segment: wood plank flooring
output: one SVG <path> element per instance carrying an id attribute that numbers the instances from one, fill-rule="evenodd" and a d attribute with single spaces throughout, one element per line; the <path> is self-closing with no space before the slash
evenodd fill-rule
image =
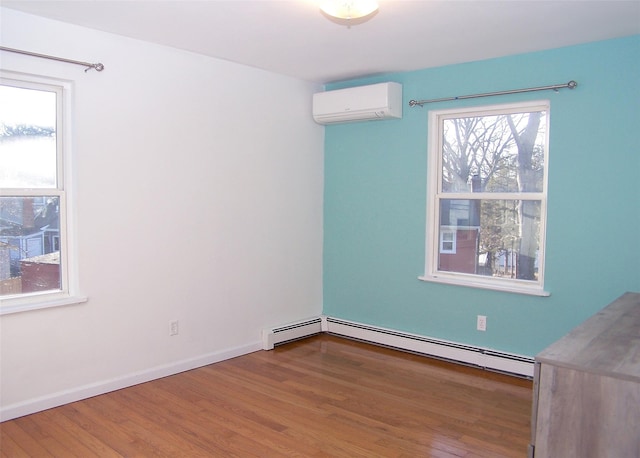
<path id="1" fill-rule="evenodd" d="M 262 351 L 2 423 L 0 427 L 0 457 L 10 457 L 381 457 L 525 457 L 529 440 L 532 385 L 530 381 L 439 361 L 328 335 L 322 335 L 281 346 L 272 351 Z"/>

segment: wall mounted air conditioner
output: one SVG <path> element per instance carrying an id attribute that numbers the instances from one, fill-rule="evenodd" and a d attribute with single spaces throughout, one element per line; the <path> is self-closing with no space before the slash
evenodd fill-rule
<path id="1" fill-rule="evenodd" d="M 397 118 L 402 118 L 402 84 L 394 82 L 388 82 L 369 85 L 322 92 L 313 95 L 313 119 L 320 124 L 327 124 Z"/>

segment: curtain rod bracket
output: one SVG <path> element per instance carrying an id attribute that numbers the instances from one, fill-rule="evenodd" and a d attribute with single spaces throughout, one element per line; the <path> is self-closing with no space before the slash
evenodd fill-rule
<path id="1" fill-rule="evenodd" d="M 412 107 L 418 106 L 422 107 L 424 104 L 448 101 L 454 101 L 458 100 L 476 98 L 511 94 L 529 92 L 548 90 L 553 90 L 557 92 L 561 89 L 567 88 L 572 89 L 576 88 L 578 84 L 576 81 L 572 80 L 567 83 L 549 86 L 501 91 L 488 93 L 459 96 L 425 100 L 409 100 L 409 106 Z"/>

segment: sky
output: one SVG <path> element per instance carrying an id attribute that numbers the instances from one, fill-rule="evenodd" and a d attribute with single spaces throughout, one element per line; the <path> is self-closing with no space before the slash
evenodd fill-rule
<path id="1" fill-rule="evenodd" d="M 14 125 L 23 124 L 55 128 L 56 120 L 56 93 L 48 91 L 11 87 L 4 84 L 0 86 L 0 124 Z"/>
<path id="2" fill-rule="evenodd" d="M 56 186 L 57 166 L 57 159 L 56 140 L 55 136 L 11 136 L 0 142 L 0 188 L 47 188 Z M 0 126 L 5 125 L 13 126 L 22 124 L 56 129 L 56 92 L 7 86 L 4 81 L 0 86 Z"/>

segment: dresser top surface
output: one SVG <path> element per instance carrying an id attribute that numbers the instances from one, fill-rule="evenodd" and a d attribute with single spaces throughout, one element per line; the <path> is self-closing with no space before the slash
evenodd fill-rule
<path id="1" fill-rule="evenodd" d="M 537 362 L 578 369 L 631 380 L 640 381 L 640 293 L 626 293 L 620 297 L 541 352 L 536 357 Z"/>

